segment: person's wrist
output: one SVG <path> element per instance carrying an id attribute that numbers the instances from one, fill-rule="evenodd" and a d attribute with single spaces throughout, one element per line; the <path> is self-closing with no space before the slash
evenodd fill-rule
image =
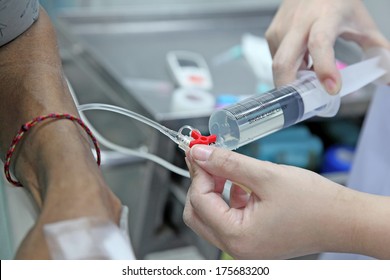
<path id="1" fill-rule="evenodd" d="M 324 217 L 322 217 L 321 236 L 320 242 L 321 244 L 321 252 L 333 252 L 356 253 L 360 251 L 360 232 L 361 224 L 360 217 L 364 202 L 361 197 L 360 193 L 355 191 L 333 183 L 335 185 L 330 188 L 336 187 L 332 190 L 333 194 L 330 198 L 330 202 L 326 211 L 324 211 Z"/>
<path id="2" fill-rule="evenodd" d="M 60 185 L 65 182 L 68 184 L 73 181 L 88 180 L 86 181 L 100 180 L 101 175 L 90 148 L 89 138 L 78 126 L 78 124 L 68 120 L 48 120 L 39 124 L 24 135 L 24 139 L 19 145 L 17 152 L 12 160 L 13 169 L 16 177 L 21 183 L 32 191 L 37 201 L 38 196 L 42 199 L 46 190 L 49 185 Z"/>
<path id="3" fill-rule="evenodd" d="M 390 241 L 390 234 L 389 236 L 390 226 L 388 222 L 390 214 L 390 197 L 386 196 L 381 196 L 364 193 L 359 193 L 362 203 L 358 217 L 358 220 L 356 232 L 356 239 L 355 241 L 357 254 L 358 253 L 381 259 L 389 259 L 390 255 L 389 247 Z"/>

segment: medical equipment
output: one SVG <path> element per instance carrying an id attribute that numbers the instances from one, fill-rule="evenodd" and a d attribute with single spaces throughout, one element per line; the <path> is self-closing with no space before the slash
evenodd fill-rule
<path id="1" fill-rule="evenodd" d="M 109 111 L 124 115 L 142 122 L 156 129 L 168 137 L 173 141 L 178 144 L 184 151 L 188 146 L 192 139 L 189 136 L 181 135 L 177 132 L 167 128 L 143 116 L 131 111 L 113 105 L 94 103 L 89 104 L 76 105 L 80 113 L 90 110 L 100 110 Z M 89 122 L 85 116 L 81 114 L 81 117 L 101 144 L 108 148 L 121 153 L 150 160 L 181 176 L 189 178 L 189 171 L 182 169 L 159 157 L 145 151 L 130 149 L 111 142 L 101 135 Z"/>
<path id="2" fill-rule="evenodd" d="M 255 36 L 249 33 L 245 33 L 242 37 L 240 45 L 236 45 L 225 51 L 215 56 L 212 60 L 212 64 L 215 66 L 220 66 L 229 62 L 235 60 L 239 58 L 244 58 L 248 63 L 256 77 L 261 87 L 257 92 L 264 92 L 264 88 L 268 90 L 274 87 L 272 69 L 272 57 L 269 48 L 268 44 L 265 38 L 261 37 Z"/>
<path id="3" fill-rule="evenodd" d="M 323 162 L 321 168 L 321 173 L 328 173 L 345 172 L 345 173 L 349 172 L 352 166 L 353 161 L 355 153 L 355 148 L 351 146 L 341 145 L 333 145 L 326 149 L 323 158 Z"/>
<path id="4" fill-rule="evenodd" d="M 196 129 L 190 126 L 184 126 L 177 131 L 172 130 L 139 114 L 116 106 L 104 104 L 87 104 L 79 105 L 72 89 L 69 85 L 73 97 L 80 113 L 89 110 L 105 110 L 125 115 L 142 122 L 156 129 L 171 139 L 184 151 L 196 144 L 214 145 L 230 149 L 235 149 L 271 133 L 314 116 L 330 117 L 336 114 L 340 105 L 340 98 L 376 80 L 385 74 L 386 70 L 378 66 L 379 58 L 373 58 L 347 67 L 341 71 L 343 86 L 340 93 L 335 96 L 329 95 L 322 87 L 316 77 L 314 72 L 306 71 L 300 73 L 299 79 L 291 84 L 260 95 L 255 95 L 233 105 L 214 112 L 210 117 L 209 124 L 210 136 L 204 136 Z M 98 141 L 108 148 L 126 154 L 133 155 L 151 160 L 182 176 L 189 177 L 188 171 L 180 168 L 152 154 L 145 152 L 129 149 L 112 143 L 99 134 L 81 113 L 82 118 L 91 129 Z"/>
<path id="5" fill-rule="evenodd" d="M 201 135 L 199 131 L 189 126 L 184 126 L 177 131 L 168 128 L 141 115 L 123 108 L 111 105 L 106 104 L 94 103 L 77 105 L 79 112 L 91 110 L 100 110 L 109 111 L 127 116 L 137 120 L 154 128 L 165 135 L 178 145 L 181 149 L 186 150 L 196 144 L 210 144 L 215 142 L 215 137 L 205 136 Z M 93 131 L 98 140 L 101 136 L 94 131 Z M 188 130 L 188 135 L 183 133 Z M 103 144 L 106 145 L 106 143 L 103 139 Z M 93 130 L 91 127 L 91 131 Z M 110 147 L 111 145 L 107 145 Z"/>
<path id="6" fill-rule="evenodd" d="M 176 143 L 180 143 L 179 138 L 185 140 L 186 138 L 178 135 L 178 133 L 163 126 L 137 113 L 112 105 L 95 103 L 89 104 L 79 104 L 78 100 L 71 84 L 67 80 L 68 87 L 71 95 L 75 103 L 80 114 L 80 117 L 89 128 L 99 142 L 106 147 L 114 151 L 127 155 L 134 156 L 152 161 L 181 176 L 189 178 L 190 176 L 188 171 L 178 167 L 163 159 L 142 149 L 132 149 L 121 146 L 111 142 L 100 134 L 88 120 L 83 113 L 84 111 L 93 110 L 101 110 L 113 112 L 127 116 L 142 122 L 156 129 L 168 137 Z M 188 144 L 191 140 L 190 138 L 184 142 Z"/>
<path id="7" fill-rule="evenodd" d="M 121 212 L 120 223 L 119 227 L 112 222 L 107 220 L 103 220 L 95 217 L 84 217 L 56 222 L 43 225 L 43 231 L 48 247 L 52 259 L 63 260 L 87 259 L 130 260 L 134 260 L 135 257 L 133 249 L 129 239 L 129 235 L 127 226 L 128 222 L 128 210 L 126 206 Z"/>
<path id="8" fill-rule="evenodd" d="M 212 80 L 210 72 L 206 62 L 204 58 L 199 54 L 187 51 L 172 51 L 167 54 L 167 61 L 170 69 L 175 80 L 179 87 L 190 88 L 194 88 L 206 90 L 210 90 L 212 87 Z"/>
<path id="9" fill-rule="evenodd" d="M 217 55 L 212 59 L 212 63 L 214 66 L 218 66 L 222 65 L 231 61 L 242 57 L 242 49 L 241 45 L 236 45 L 225 51 Z"/>
<path id="10" fill-rule="evenodd" d="M 373 58 L 368 60 L 357 63 L 341 70 L 342 82 L 342 87 L 341 92 L 337 95 L 331 96 L 325 91 L 316 77 L 315 73 L 310 71 L 303 71 L 299 73 L 299 78 L 291 84 L 270 91 L 260 95 L 255 95 L 238 103 L 214 112 L 209 119 L 209 129 L 211 134 L 217 135 L 216 145 L 222 147 L 230 149 L 235 149 L 276 131 L 315 116 L 330 117 L 336 115 L 340 106 L 340 98 L 361 88 L 371 82 L 375 81 L 387 72 L 379 66 L 379 58 Z"/>
<path id="11" fill-rule="evenodd" d="M 213 94 L 206 91 L 194 88 L 178 88 L 173 92 L 171 100 L 171 112 L 188 112 L 200 114 L 209 114 L 215 108 L 216 99 Z"/>
<path id="12" fill-rule="evenodd" d="M 179 146 L 184 151 L 196 144 L 211 144 L 216 142 L 216 135 L 204 136 L 198 130 L 186 125 L 179 129 L 179 131 L 175 131 L 168 128 L 141 115 L 126 109 L 112 105 L 96 103 L 92 103 L 88 104 L 77 105 L 77 109 L 78 109 L 84 122 L 90 129 L 98 141 L 106 147 L 124 154 L 140 157 L 150 160 L 181 176 L 189 178 L 190 176 L 188 171 L 180 168 L 161 158 L 152 154 L 142 151 L 126 148 L 111 142 L 105 138 L 93 127 L 82 113 L 83 111 L 96 110 L 101 110 L 113 112 L 127 116 L 137 120 L 154 128 L 169 138 Z"/>
<path id="13" fill-rule="evenodd" d="M 241 44 L 242 50 L 243 55 L 248 63 L 251 67 L 258 80 L 270 88 L 274 87 L 273 79 L 272 66 L 272 58 L 267 41 L 265 38 L 252 35 L 248 33 L 242 36 Z"/>

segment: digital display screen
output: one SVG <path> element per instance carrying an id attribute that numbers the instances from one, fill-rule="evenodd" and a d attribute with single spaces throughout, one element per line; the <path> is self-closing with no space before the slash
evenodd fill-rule
<path id="1" fill-rule="evenodd" d="M 178 59 L 178 62 L 181 67 L 192 67 L 199 68 L 199 67 L 194 61 L 185 59 Z"/>

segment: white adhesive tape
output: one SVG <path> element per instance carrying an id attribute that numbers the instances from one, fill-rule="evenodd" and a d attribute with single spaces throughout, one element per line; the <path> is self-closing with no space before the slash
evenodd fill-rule
<path id="1" fill-rule="evenodd" d="M 186 88 L 182 88 L 175 90 L 172 96 L 171 105 L 171 112 L 185 112 L 196 111 L 197 113 L 202 112 L 208 112 L 214 108 L 216 102 L 215 98 L 211 93 L 204 91 L 196 89 Z"/>
<path id="2" fill-rule="evenodd" d="M 49 249 L 52 259 L 69 260 L 94 259 L 128 260 L 135 259 L 135 257 L 125 228 L 120 228 L 111 222 L 91 217 L 84 217 L 76 219 L 67 220 L 49 224 L 45 224 L 43 228 L 44 233 Z M 123 220 L 126 216 L 128 212 L 122 212 L 121 219 L 121 226 L 126 227 Z M 127 211 L 127 208 L 121 211 Z"/>

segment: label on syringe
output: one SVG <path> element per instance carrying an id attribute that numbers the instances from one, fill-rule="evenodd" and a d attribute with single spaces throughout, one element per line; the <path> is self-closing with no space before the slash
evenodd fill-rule
<path id="1" fill-rule="evenodd" d="M 255 134 L 264 135 L 274 131 L 283 127 L 284 121 L 283 111 L 280 105 L 271 101 L 269 93 L 260 97 L 253 97 L 233 106 L 227 110 L 235 116 L 239 130 L 240 140 L 249 141 L 253 141 L 256 136 Z"/>
<path id="2" fill-rule="evenodd" d="M 237 121 L 244 122 L 253 123 L 259 120 L 265 119 L 275 114 L 280 115 L 279 111 L 282 110 L 283 120 L 283 124 L 287 126 L 296 122 L 303 113 L 303 105 L 302 100 L 296 89 L 290 85 L 279 89 L 275 89 L 264 94 L 252 97 L 229 107 L 224 109 L 231 112 L 235 117 Z"/>
<path id="3" fill-rule="evenodd" d="M 264 94 L 251 97 L 225 109 L 226 111 L 230 112 L 229 116 L 234 116 L 239 131 L 235 131 L 232 135 L 239 135 L 240 146 L 278 130 L 296 123 L 303 114 L 303 105 L 301 97 L 295 88 L 291 86 L 288 86 L 270 91 Z"/>
<path id="4" fill-rule="evenodd" d="M 231 106 L 227 107 L 215 113 L 211 116 L 209 125 L 210 133 L 218 135 L 217 140 L 222 146 L 234 149 L 295 123 L 301 118 L 304 109 L 302 99 L 295 86 L 285 86 L 260 95 L 256 95 Z"/>

